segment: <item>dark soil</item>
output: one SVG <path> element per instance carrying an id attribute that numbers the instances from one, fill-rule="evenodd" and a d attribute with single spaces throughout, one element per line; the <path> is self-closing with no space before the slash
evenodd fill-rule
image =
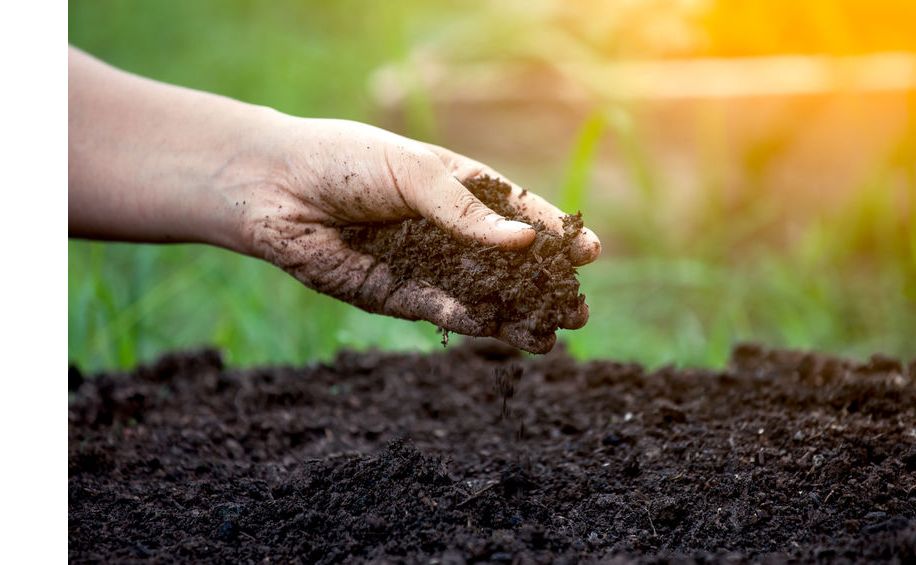
<path id="1" fill-rule="evenodd" d="M 532 359 L 490 342 L 476 342 L 435 355 L 341 353 L 333 364 L 238 371 L 225 368 L 216 352 L 171 355 L 129 374 L 84 379 L 70 371 L 69 480 L 69 547 L 71 562 L 158 561 L 284 562 L 397 561 L 441 563 L 488 562 L 664 561 L 915 561 L 916 553 L 916 367 L 878 356 L 863 364 L 809 354 L 738 347 L 727 371 L 661 369 L 650 373 L 637 365 L 606 361 L 578 363 L 561 352 Z"/>
<path id="2" fill-rule="evenodd" d="M 539 337 L 554 334 L 565 312 L 577 312 L 585 297 L 579 293 L 579 284 L 570 256 L 571 243 L 583 226 L 580 214 L 564 217 L 564 235 L 554 234 L 540 222 L 531 222 L 506 198 L 512 189 L 501 181 L 484 176 L 465 182 L 466 187 L 479 199 L 497 213 L 510 219 L 531 223 L 537 233 L 534 242 L 524 250 L 508 251 L 479 243 L 457 240 L 427 219 L 411 219 L 392 223 L 351 226 L 342 229 L 342 238 L 350 247 L 373 256 L 388 264 L 397 281 L 418 280 L 443 289 L 467 308 L 471 317 L 488 328 L 524 320 L 532 335 Z"/>

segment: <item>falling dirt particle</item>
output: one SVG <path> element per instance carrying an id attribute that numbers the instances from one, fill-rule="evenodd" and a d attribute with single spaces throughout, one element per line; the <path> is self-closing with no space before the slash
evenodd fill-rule
<path id="1" fill-rule="evenodd" d="M 447 347 L 449 340 L 449 330 L 446 329 L 439 326 L 438 330 L 442 335 L 440 343 L 442 344 L 443 348 Z"/>
<path id="2" fill-rule="evenodd" d="M 515 434 L 515 441 L 520 442 L 525 440 L 527 436 L 526 433 L 526 427 L 524 421 L 519 421 L 518 427 Z"/>
<path id="3" fill-rule="evenodd" d="M 520 381 L 523 373 L 523 369 L 520 365 L 510 364 L 509 366 L 497 368 L 494 373 L 494 377 L 495 387 L 502 400 L 501 407 L 501 417 L 505 418 L 509 416 L 509 400 L 515 395 L 516 387 Z"/>

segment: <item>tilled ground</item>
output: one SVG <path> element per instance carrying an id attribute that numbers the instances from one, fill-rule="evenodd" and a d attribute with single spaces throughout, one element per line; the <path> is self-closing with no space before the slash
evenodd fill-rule
<path id="1" fill-rule="evenodd" d="M 805 353 L 767 351 L 750 345 L 737 348 L 727 371 L 644 371 L 640 366 L 606 361 L 579 363 L 560 352 L 539 358 L 524 357 L 491 342 L 478 342 L 433 355 L 341 353 L 333 364 L 240 371 L 224 368 L 215 351 L 169 355 L 128 375 L 102 375 L 85 381 L 72 369 L 69 442 L 69 548 L 71 561 L 173 561 L 284 562 L 395 561 L 452 563 L 700 560 L 705 561 L 916 561 L 916 366 L 877 356 L 864 365 Z"/>

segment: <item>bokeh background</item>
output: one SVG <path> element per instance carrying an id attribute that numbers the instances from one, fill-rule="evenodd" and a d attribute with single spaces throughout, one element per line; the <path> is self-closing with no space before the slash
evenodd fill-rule
<path id="1" fill-rule="evenodd" d="M 298 115 L 357 119 L 447 146 L 484 161 L 571 212 L 580 210 L 605 243 L 604 257 L 580 273 L 593 315 L 585 329 L 560 335 L 577 357 L 611 357 L 651 364 L 721 365 L 735 341 L 756 340 L 770 345 L 812 348 L 861 358 L 877 351 L 911 358 L 916 352 L 916 5 L 907 0 L 665 0 L 390 1 L 96 0 L 69 4 L 69 42 L 117 66 L 164 81 L 216 92 Z M 432 350 L 441 347 L 434 326 L 373 316 L 310 291 L 268 264 L 202 246 L 141 246 L 69 242 L 69 356 L 86 369 L 126 367 L 172 348 L 215 343 L 233 364 L 294 363 L 330 358 L 340 347 Z"/>

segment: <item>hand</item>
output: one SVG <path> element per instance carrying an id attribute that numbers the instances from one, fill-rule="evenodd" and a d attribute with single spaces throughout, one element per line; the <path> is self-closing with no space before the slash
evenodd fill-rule
<path id="1" fill-rule="evenodd" d="M 545 352 L 553 346 L 554 336 L 535 338 L 519 324 L 487 328 L 469 317 L 466 308 L 440 290 L 413 282 L 395 285 L 386 266 L 343 245 L 338 229 L 348 224 L 425 217 L 458 237 L 511 249 L 524 248 L 536 235 L 528 224 L 505 220 L 484 206 L 458 182 L 483 174 L 501 177 L 483 165 L 439 147 L 428 145 L 359 123 L 336 120 L 301 119 L 215 95 L 167 85 L 119 71 L 71 47 L 69 54 L 68 99 L 69 235 L 123 241 L 210 243 L 262 258 L 281 267 L 308 286 L 369 311 L 409 319 L 426 319 L 448 330 L 471 335 L 494 336 L 531 352 Z M 562 212 L 529 192 L 525 197 L 525 213 L 560 233 Z M 570 258 L 579 265 L 596 259 L 601 243 L 590 230 L 581 231 Z M 565 312 L 562 327 L 579 328 L 587 321 L 588 311 Z M 513 198 L 519 198 L 522 189 L 510 183 Z"/>
<path id="2" fill-rule="evenodd" d="M 239 207 L 246 252 L 277 265 L 309 287 L 372 312 L 413 320 L 424 319 L 450 331 L 477 336 L 492 336 L 531 352 L 547 352 L 555 343 L 555 336 L 535 338 L 519 323 L 487 328 L 468 316 L 465 307 L 439 289 L 413 281 L 395 285 L 386 266 L 370 256 L 348 248 L 340 238 L 339 228 L 348 224 L 397 220 L 423 216 L 450 232 L 453 236 L 510 249 L 523 248 L 532 242 L 536 232 L 527 224 L 502 218 L 480 202 L 459 182 L 481 175 L 505 178 L 486 166 L 445 149 L 411 140 L 365 124 L 348 121 L 301 119 L 280 115 L 271 137 L 272 171 L 263 182 L 234 189 L 232 207 Z M 526 214 L 562 234 L 562 211 L 530 192 L 525 196 Z M 572 260 L 578 265 L 593 261 L 600 252 L 600 242 L 592 231 L 584 228 L 574 243 Z M 584 304 L 580 311 L 566 313 L 562 327 L 579 328 L 586 323 L 589 312 Z M 512 183 L 512 198 L 517 199 L 523 190 Z"/>

